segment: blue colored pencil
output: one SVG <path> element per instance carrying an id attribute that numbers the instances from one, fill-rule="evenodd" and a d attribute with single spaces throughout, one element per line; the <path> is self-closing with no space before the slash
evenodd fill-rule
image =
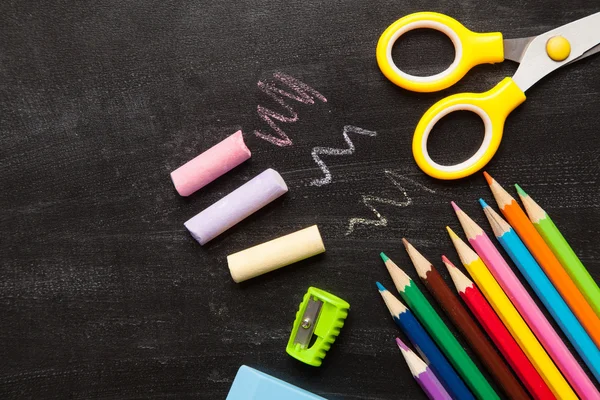
<path id="1" fill-rule="evenodd" d="M 377 281 L 377 286 L 382 297 L 394 321 L 403 331 L 408 336 L 414 347 L 418 350 L 422 357 L 429 365 L 442 384 L 454 399 L 464 399 L 475 400 L 472 394 L 422 326 L 417 320 L 411 311 Z"/>
<path id="2" fill-rule="evenodd" d="M 497 213 L 480 198 L 480 202 L 497 239 L 550 313 L 593 374 L 598 382 L 600 382 L 600 351 L 548 278 L 512 227 Z"/>

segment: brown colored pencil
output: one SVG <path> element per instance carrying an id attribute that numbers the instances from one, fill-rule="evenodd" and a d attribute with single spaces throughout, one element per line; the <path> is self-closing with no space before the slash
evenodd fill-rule
<path id="1" fill-rule="evenodd" d="M 482 362 L 495 379 L 510 398 L 522 400 L 529 399 L 529 397 L 512 372 L 508 365 L 496 351 L 494 347 L 475 321 L 461 303 L 459 299 L 445 282 L 442 277 L 429 261 L 414 248 L 406 239 L 402 240 L 420 278 L 429 291 L 444 310 L 458 330 L 462 333 Z"/>

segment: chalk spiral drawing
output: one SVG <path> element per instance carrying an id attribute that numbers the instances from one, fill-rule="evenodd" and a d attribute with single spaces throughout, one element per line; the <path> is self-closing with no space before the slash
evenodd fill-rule
<path id="1" fill-rule="evenodd" d="M 370 195 L 362 195 L 362 203 L 373 212 L 377 219 L 369 219 L 356 217 L 349 219 L 348 228 L 346 235 L 347 236 L 354 232 L 356 226 L 358 225 L 384 227 L 388 226 L 388 219 L 377 210 L 374 204 L 392 205 L 398 207 L 406 207 L 412 205 L 412 198 L 408 196 L 406 189 L 402 185 L 399 181 L 404 181 L 422 189 L 430 193 L 435 193 L 435 191 L 407 177 L 400 174 L 396 171 L 392 170 L 384 170 L 385 175 L 402 194 L 404 198 L 403 200 L 386 198 Z"/>
<path id="2" fill-rule="evenodd" d="M 330 170 L 320 157 L 322 155 L 335 156 L 352 155 L 355 151 L 355 147 L 349 136 L 349 133 L 354 133 L 373 137 L 377 135 L 376 132 L 349 125 L 344 126 L 342 135 L 348 147 L 347 149 L 339 148 L 313 147 L 311 154 L 313 159 L 322 171 L 325 176 L 322 178 L 312 180 L 310 184 L 313 186 L 322 186 L 332 182 L 332 176 Z"/>
<path id="3" fill-rule="evenodd" d="M 327 102 L 327 99 L 319 92 L 295 78 L 280 72 L 274 72 L 273 79 L 290 88 L 293 93 L 286 91 L 275 86 L 275 82 L 266 82 L 261 80 L 257 84 L 260 90 L 272 98 L 288 112 L 287 116 L 276 112 L 260 105 L 256 106 L 259 117 L 267 123 L 276 135 L 266 134 L 259 130 L 255 130 L 254 134 L 260 138 L 277 146 L 282 147 L 291 146 L 293 143 L 286 133 L 280 128 L 274 120 L 285 123 L 292 123 L 298 121 L 298 115 L 291 106 L 286 103 L 283 97 L 286 97 L 304 104 L 313 105 L 315 102 L 315 98 L 323 102 Z"/>

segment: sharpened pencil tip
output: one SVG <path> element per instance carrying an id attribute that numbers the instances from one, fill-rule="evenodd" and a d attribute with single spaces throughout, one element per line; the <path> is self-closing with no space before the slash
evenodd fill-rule
<path id="1" fill-rule="evenodd" d="M 460 211 L 460 209 L 457 204 L 453 201 L 451 201 L 451 204 L 454 210 L 456 211 Z"/>
<path id="2" fill-rule="evenodd" d="M 479 202 L 482 208 L 485 208 L 490 206 L 481 198 L 480 197 Z"/>
<path id="3" fill-rule="evenodd" d="M 404 350 L 408 350 L 409 349 L 408 347 L 400 338 L 396 337 L 396 339 L 395 339 L 398 346 L 400 348 Z"/>
<path id="4" fill-rule="evenodd" d="M 401 240 L 404 246 L 406 247 L 410 244 L 409 243 L 406 239 L 407 238 L 402 238 Z"/>
<path id="5" fill-rule="evenodd" d="M 484 170 L 483 174 L 489 186 L 490 185 L 492 184 L 494 179 L 485 171 Z"/>
<path id="6" fill-rule="evenodd" d="M 529 195 L 517 184 L 514 185 L 520 197 L 526 197 Z"/>
<path id="7" fill-rule="evenodd" d="M 441 257 L 444 264 L 448 264 L 451 263 L 449 259 L 444 255 L 441 256 L 443 257 Z"/>
<path id="8" fill-rule="evenodd" d="M 389 259 L 389 258 L 385 253 L 381 252 L 380 253 L 380 257 L 382 258 L 383 262 L 387 262 Z"/>
<path id="9" fill-rule="evenodd" d="M 388 290 L 379 282 L 376 282 L 377 287 L 380 292 Z"/>
<path id="10" fill-rule="evenodd" d="M 446 229 L 449 234 L 451 238 L 458 238 L 458 237 L 454 231 L 448 226 L 446 226 Z"/>

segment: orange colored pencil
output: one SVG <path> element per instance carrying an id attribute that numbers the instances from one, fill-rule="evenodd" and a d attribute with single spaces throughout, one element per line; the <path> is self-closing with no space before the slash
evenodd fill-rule
<path id="1" fill-rule="evenodd" d="M 483 172 L 497 203 L 502 213 L 518 234 L 529 250 L 545 272 L 565 301 L 569 306 L 597 346 L 600 346 L 600 320 L 570 277 L 554 254 L 537 231 L 523 210 L 512 196 L 504 189 L 489 174 Z"/>

